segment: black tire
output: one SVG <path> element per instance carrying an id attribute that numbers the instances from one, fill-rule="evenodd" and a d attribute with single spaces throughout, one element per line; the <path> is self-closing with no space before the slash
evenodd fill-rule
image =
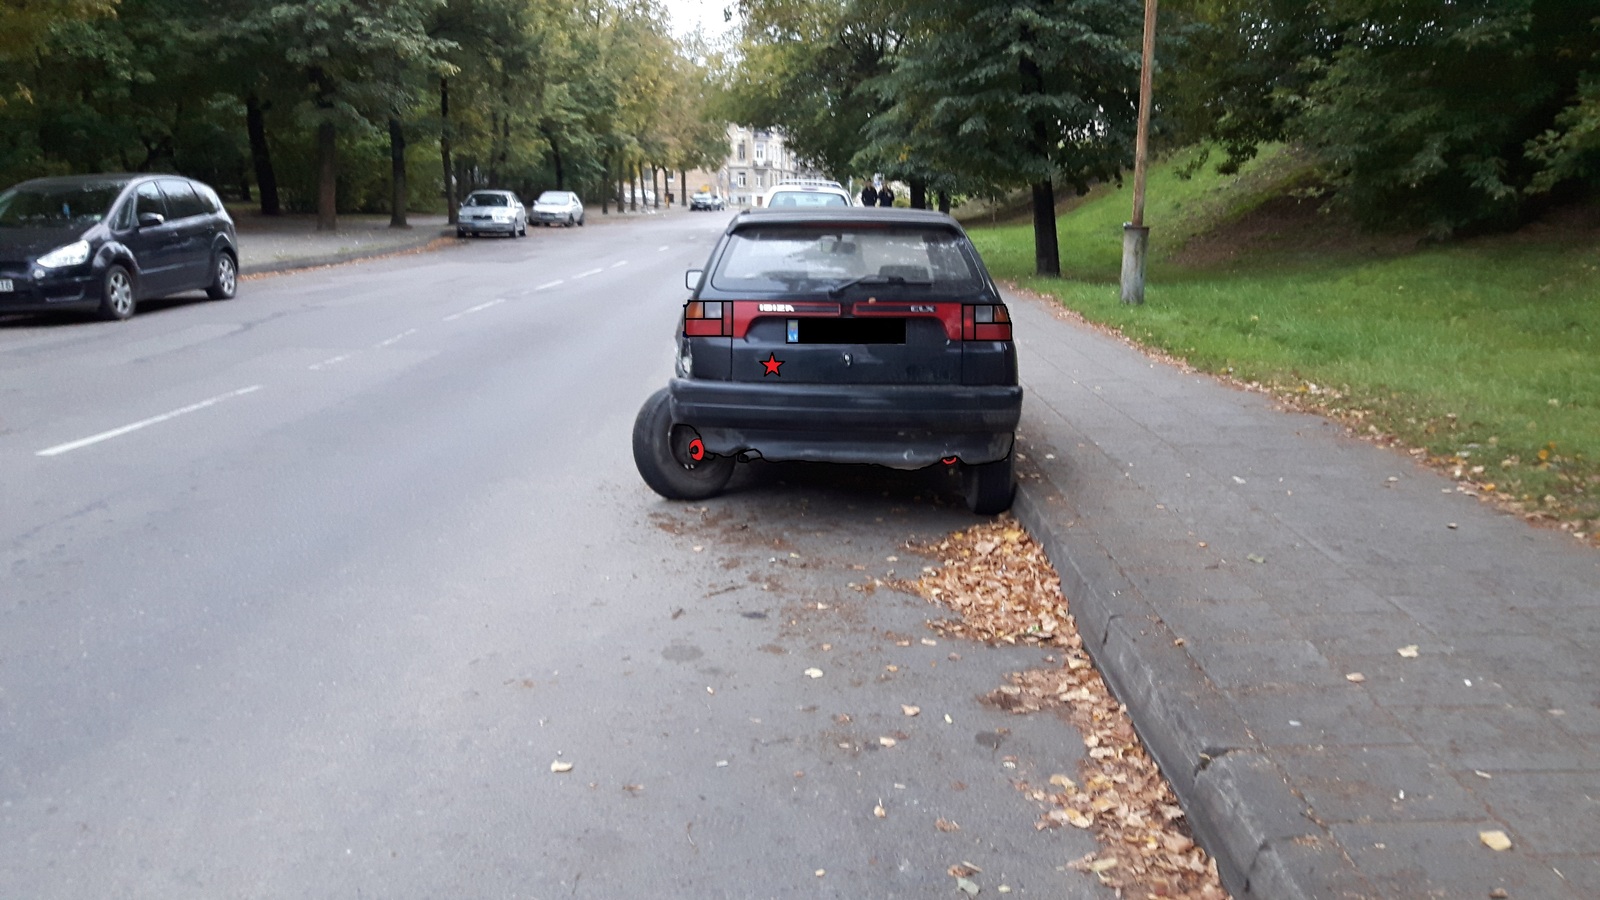
<path id="1" fill-rule="evenodd" d="M 467 238 L 467 233 L 465 229 L 458 228 L 456 233 L 458 238 L 463 239 Z"/>
<path id="2" fill-rule="evenodd" d="M 585 223 L 585 218 L 581 216 L 577 219 L 577 224 L 579 227 L 583 227 Z"/>
<path id="3" fill-rule="evenodd" d="M 111 321 L 120 321 L 128 319 L 133 315 L 136 305 L 135 285 L 131 274 L 128 269 L 119 264 L 113 264 L 107 268 L 102 280 L 102 297 L 98 311 L 101 318 Z"/>
<path id="4" fill-rule="evenodd" d="M 569 214 L 568 220 L 565 224 L 565 227 L 572 227 L 575 225 L 576 221 L 575 217 Z"/>
<path id="5" fill-rule="evenodd" d="M 238 272 L 237 262 L 229 251 L 220 251 L 216 256 L 212 267 L 213 279 L 206 289 L 207 296 L 213 300 L 226 300 L 236 297 Z"/>
<path id="6" fill-rule="evenodd" d="M 645 402 L 636 419 L 632 437 L 633 453 L 637 469 L 646 484 L 663 497 L 674 500 L 700 500 L 716 496 L 725 488 L 732 475 L 735 462 L 731 457 L 708 456 L 697 462 L 688 459 L 688 444 L 694 439 L 692 429 L 685 425 L 672 422 L 668 389 L 660 389 Z"/>
<path id="7" fill-rule="evenodd" d="M 991 516 L 1003 513 L 1011 507 L 1015 491 L 1014 455 L 1009 454 L 1002 460 L 985 464 L 962 466 L 963 486 L 966 503 L 970 511 L 979 515 Z"/>

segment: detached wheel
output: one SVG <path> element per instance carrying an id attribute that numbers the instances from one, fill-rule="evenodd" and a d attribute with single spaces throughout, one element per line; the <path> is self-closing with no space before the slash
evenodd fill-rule
<path id="1" fill-rule="evenodd" d="M 101 318 L 116 321 L 125 320 L 132 316 L 136 305 L 133 280 L 129 271 L 119 263 L 109 266 L 103 277 L 102 290 L 102 298 L 98 311 Z"/>
<path id="2" fill-rule="evenodd" d="M 970 511 L 979 515 L 997 515 L 1011 508 L 1015 490 L 1014 456 L 1009 454 L 1002 460 L 985 464 L 963 466 L 963 486 L 966 503 Z"/>
<path id="3" fill-rule="evenodd" d="M 676 500 L 702 500 L 720 494 L 731 478 L 735 462 L 732 458 L 709 455 L 697 446 L 698 440 L 690 427 L 672 422 L 668 389 L 660 389 L 645 402 L 636 418 L 632 440 L 635 463 L 642 478 L 652 489 L 665 498 Z"/>
<path id="4" fill-rule="evenodd" d="M 232 299 L 236 296 L 237 284 L 237 263 L 228 251 L 218 252 L 213 264 L 213 280 L 206 290 L 208 297 L 214 300 Z"/>

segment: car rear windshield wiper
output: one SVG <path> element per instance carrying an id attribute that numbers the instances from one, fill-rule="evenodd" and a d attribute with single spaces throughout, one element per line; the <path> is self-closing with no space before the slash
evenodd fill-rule
<path id="1" fill-rule="evenodd" d="M 829 289 L 829 296 L 836 298 L 842 295 L 850 288 L 863 285 L 872 286 L 882 286 L 886 285 L 901 286 L 913 285 L 918 286 L 930 286 L 934 283 L 930 280 L 909 280 L 902 276 L 870 274 L 840 282 Z"/>

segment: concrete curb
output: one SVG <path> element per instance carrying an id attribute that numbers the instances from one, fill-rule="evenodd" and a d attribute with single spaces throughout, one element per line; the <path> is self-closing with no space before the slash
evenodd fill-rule
<path id="1" fill-rule="evenodd" d="M 1127 706 L 1138 733 L 1176 792 L 1199 843 L 1215 858 L 1224 887 L 1238 900 L 1302 900 L 1375 896 L 1332 835 L 1312 818 L 1311 811 L 1212 681 L 1181 646 L 1066 497 L 1044 473 L 1023 462 L 1013 515 L 1034 535 L 1061 576 L 1061 585 L 1088 651 L 1114 694 Z"/>
<path id="2" fill-rule="evenodd" d="M 420 232 L 416 239 L 400 244 L 357 251 L 352 253 L 338 253 L 240 266 L 240 276 L 255 276 L 275 274 L 366 260 L 423 249 L 437 241 L 450 237 L 454 232 L 453 227 L 433 232 Z"/>

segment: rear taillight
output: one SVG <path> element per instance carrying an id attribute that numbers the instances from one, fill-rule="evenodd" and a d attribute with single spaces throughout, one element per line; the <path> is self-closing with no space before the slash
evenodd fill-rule
<path id="1" fill-rule="evenodd" d="M 963 338 L 967 340 L 1008 341 L 1012 339 L 1012 327 L 1008 309 L 1002 304 L 968 305 L 963 309 Z"/>
<path id="2" fill-rule="evenodd" d="M 685 307 L 684 330 L 685 336 L 725 336 L 731 334 L 731 304 L 718 301 L 691 301 Z"/>

